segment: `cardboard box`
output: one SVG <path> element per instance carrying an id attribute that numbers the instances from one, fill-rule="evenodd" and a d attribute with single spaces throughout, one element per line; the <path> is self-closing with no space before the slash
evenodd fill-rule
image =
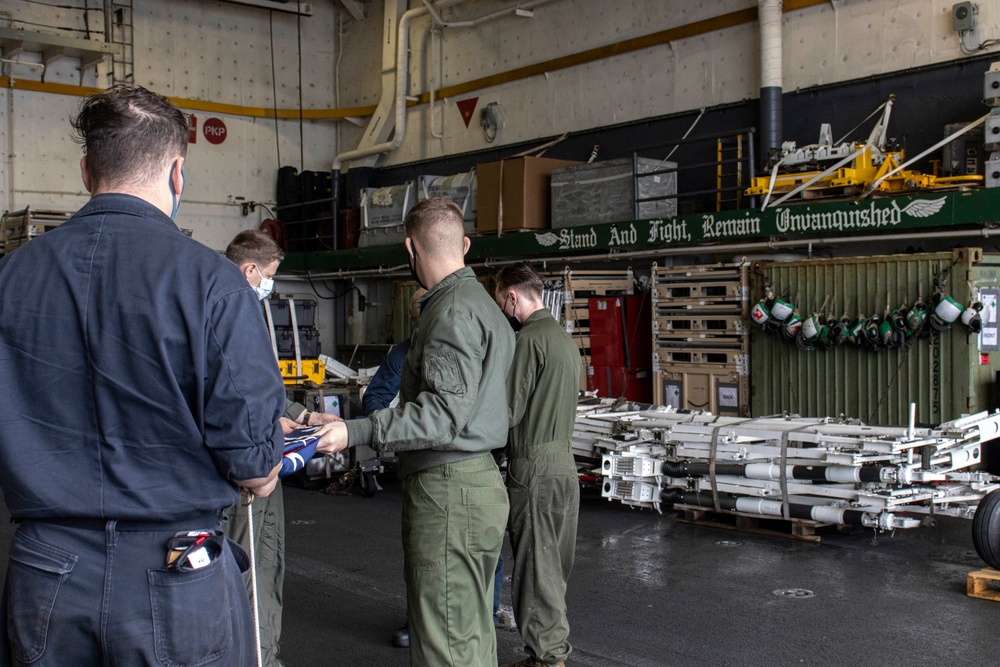
<path id="1" fill-rule="evenodd" d="M 706 367 L 689 366 L 685 368 L 654 372 L 653 387 L 653 400 L 655 404 L 669 406 L 679 410 L 691 410 L 708 411 L 715 415 L 732 416 L 740 416 L 749 413 L 748 398 L 744 380 L 735 371 Z"/>
<path id="2" fill-rule="evenodd" d="M 477 165 L 477 233 L 502 235 L 506 231 L 530 229 L 544 229 L 549 227 L 550 191 L 550 175 L 553 169 L 581 164 L 580 162 L 543 158 L 521 157 Z"/>

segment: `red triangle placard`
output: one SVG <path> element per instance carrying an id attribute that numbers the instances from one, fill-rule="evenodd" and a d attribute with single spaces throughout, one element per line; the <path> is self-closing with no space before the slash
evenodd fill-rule
<path id="1" fill-rule="evenodd" d="M 466 127 L 468 128 L 475 111 L 478 101 L 478 97 L 470 98 L 456 102 L 456 105 L 461 115 Z"/>

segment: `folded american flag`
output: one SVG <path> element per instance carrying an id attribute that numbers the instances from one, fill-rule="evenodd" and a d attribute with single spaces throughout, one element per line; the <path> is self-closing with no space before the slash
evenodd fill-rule
<path id="1" fill-rule="evenodd" d="M 283 478 L 304 468 L 307 462 L 316 455 L 316 447 L 320 438 L 316 433 L 321 426 L 305 426 L 294 430 L 285 436 L 284 450 L 281 467 L 278 476 Z"/>

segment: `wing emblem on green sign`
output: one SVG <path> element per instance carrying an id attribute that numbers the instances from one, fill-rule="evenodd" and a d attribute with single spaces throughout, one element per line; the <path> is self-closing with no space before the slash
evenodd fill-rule
<path id="1" fill-rule="evenodd" d="M 922 218 L 929 217 L 938 213 L 944 206 L 947 199 L 943 197 L 936 200 L 914 200 L 900 211 L 914 217 Z"/>

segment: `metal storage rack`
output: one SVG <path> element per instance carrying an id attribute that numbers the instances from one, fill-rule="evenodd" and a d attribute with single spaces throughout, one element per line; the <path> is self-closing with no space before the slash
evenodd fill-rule
<path id="1" fill-rule="evenodd" d="M 655 403 L 682 409 L 705 410 L 713 413 L 742 416 L 749 414 L 749 340 L 746 322 L 748 311 L 748 267 L 745 263 L 671 267 L 661 267 L 654 263 L 651 270 L 652 290 L 652 321 L 654 385 L 653 396 Z"/>
<path id="2" fill-rule="evenodd" d="M 0 219 L 0 254 L 9 253 L 35 237 L 58 226 L 70 218 L 74 214 L 66 211 L 44 210 L 37 210 L 27 207 L 18 211 L 5 211 Z"/>

